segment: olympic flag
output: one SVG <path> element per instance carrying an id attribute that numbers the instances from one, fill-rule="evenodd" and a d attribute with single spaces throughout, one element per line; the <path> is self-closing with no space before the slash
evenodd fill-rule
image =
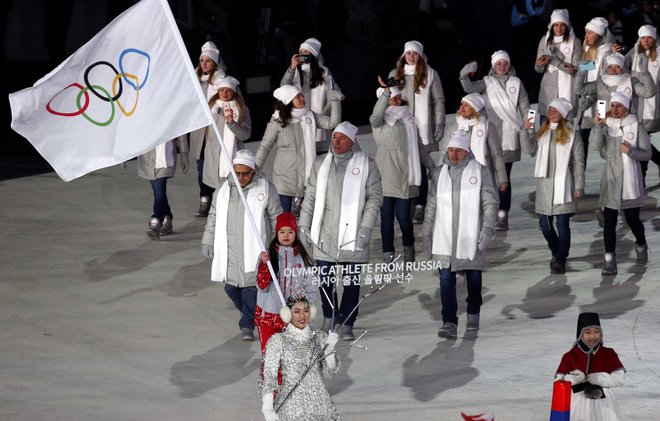
<path id="1" fill-rule="evenodd" d="M 120 163 L 146 152 L 169 140 L 212 123 L 212 116 L 175 22 L 166 0 L 142 0 L 119 16 L 55 69 L 38 81 L 31 87 L 9 95 L 12 117 L 11 127 L 30 141 L 64 181 L 69 181 L 92 171 Z"/>

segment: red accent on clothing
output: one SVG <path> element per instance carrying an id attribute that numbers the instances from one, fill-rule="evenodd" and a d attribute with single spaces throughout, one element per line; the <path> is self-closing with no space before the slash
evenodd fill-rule
<path id="1" fill-rule="evenodd" d="M 557 373 L 567 374 L 576 369 L 580 370 L 586 374 L 600 372 L 611 373 L 617 370 L 624 368 L 616 353 L 613 349 L 602 346 L 594 353 L 591 354 L 589 365 L 589 370 L 587 373 L 587 354 L 578 347 L 576 344 L 569 352 L 565 353 L 557 370 Z"/>
<path id="2" fill-rule="evenodd" d="M 284 323 L 278 314 L 264 312 L 262 308 L 257 305 L 255 311 L 255 326 L 258 326 L 261 345 L 262 355 L 265 351 L 265 348 L 268 340 L 273 334 L 283 332 L 286 328 L 287 324 Z"/>

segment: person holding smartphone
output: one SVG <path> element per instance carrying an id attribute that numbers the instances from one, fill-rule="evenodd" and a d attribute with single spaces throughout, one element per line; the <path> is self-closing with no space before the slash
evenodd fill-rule
<path id="1" fill-rule="evenodd" d="M 568 9 L 556 9 L 552 13 L 547 33 L 541 39 L 538 46 L 535 67 L 537 73 L 543 74 L 540 87 L 538 101 L 538 108 L 541 115 L 541 122 L 545 117 L 545 113 L 550 102 L 559 97 L 567 99 L 571 102 L 573 115 L 577 110 L 577 95 L 573 87 L 575 77 L 582 52 L 581 42 L 575 35 L 570 22 Z"/>
<path id="2" fill-rule="evenodd" d="M 644 203 L 645 193 L 643 186 L 640 161 L 650 159 L 651 153 L 650 139 L 648 133 L 638 121 L 636 116 L 630 113 L 631 98 L 623 92 L 616 92 L 611 95 L 610 109 L 605 118 L 595 117 L 595 126 L 591 133 L 589 142 L 594 150 L 598 151 L 605 161 L 601 181 L 599 204 L 604 207 L 604 241 L 605 251 L 602 275 L 614 276 L 618 273 L 616 254 L 616 228 L 619 211 L 623 211 L 627 222 L 635 238 L 635 249 L 638 265 L 645 265 L 648 259 L 648 250 L 643 223 L 640 219 L 640 210 Z"/>
<path id="3" fill-rule="evenodd" d="M 321 115 L 330 115 L 330 103 L 328 98 L 327 91 L 340 88 L 334 86 L 334 81 L 331 72 L 324 64 L 324 60 L 321 51 L 321 42 L 315 38 L 309 38 L 300 44 L 299 51 L 293 54 L 289 66 L 281 79 L 280 86 L 289 85 L 295 86 L 303 93 L 306 102 L 314 113 Z M 316 131 L 317 153 L 325 153 L 329 145 L 327 138 L 327 130 L 319 127 Z"/>

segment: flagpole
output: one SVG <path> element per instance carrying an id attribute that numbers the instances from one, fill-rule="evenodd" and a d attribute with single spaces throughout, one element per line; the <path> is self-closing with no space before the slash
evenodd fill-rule
<path id="1" fill-rule="evenodd" d="M 193 85 L 199 99 L 202 103 L 208 120 L 218 140 L 221 147 L 221 154 L 227 163 L 241 200 L 248 211 L 246 213 L 253 232 L 257 239 L 261 250 L 266 251 L 265 245 L 260 235 L 252 213 L 249 209 L 243 189 L 239 182 L 233 166 L 232 160 L 220 134 L 219 130 L 206 100 L 206 96 L 202 90 L 196 74 L 193 70 L 193 66 L 178 29 L 167 0 L 160 0 L 161 5 L 169 22 L 171 27 L 180 52 L 183 56 L 185 61 L 190 62 L 192 66 L 187 66 L 189 75 L 195 82 Z M 279 285 L 278 278 L 274 271 L 271 262 L 267 260 L 267 265 L 276 290 L 283 307 L 287 305 Z"/>

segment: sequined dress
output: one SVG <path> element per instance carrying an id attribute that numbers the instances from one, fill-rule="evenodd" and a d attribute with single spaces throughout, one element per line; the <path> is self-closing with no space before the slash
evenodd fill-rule
<path id="1" fill-rule="evenodd" d="M 277 396 L 273 407 L 277 409 L 301 376 L 309 364 L 319 353 L 323 347 L 328 334 L 324 332 L 314 332 L 307 326 L 301 330 L 290 324 L 284 332 L 273 335 L 267 343 L 264 361 L 264 378 L 261 388 L 261 395 L 277 390 Z M 297 421 L 340 420 L 333 402 L 321 378 L 321 372 L 326 378 L 330 378 L 339 371 L 339 358 L 334 354 L 329 358 L 334 358 L 335 363 L 333 368 L 328 367 L 325 357 L 320 360 L 307 374 L 300 384 L 277 413 L 280 421 Z M 277 372 L 281 365 L 283 380 L 282 385 L 278 387 Z"/>

